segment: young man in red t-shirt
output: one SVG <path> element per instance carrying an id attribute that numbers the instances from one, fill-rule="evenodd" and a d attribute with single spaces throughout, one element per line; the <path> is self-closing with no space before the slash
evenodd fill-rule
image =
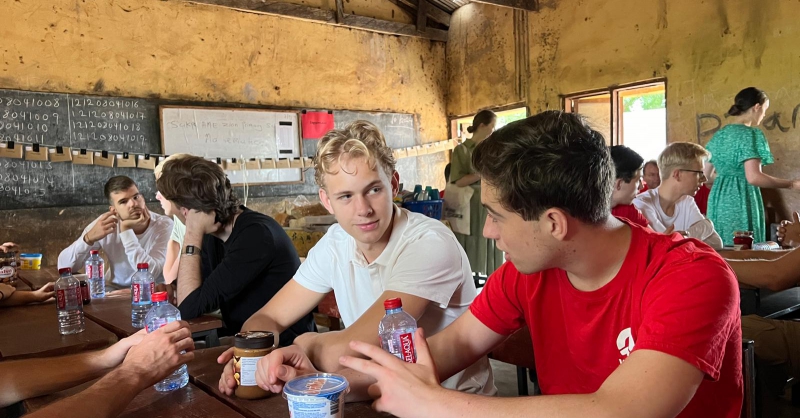
<path id="1" fill-rule="evenodd" d="M 636 196 L 642 180 L 642 166 L 644 159 L 637 153 L 631 149 L 623 145 L 617 145 L 609 148 L 611 158 L 615 168 L 616 175 L 612 189 L 611 214 L 618 218 L 624 218 L 629 220 L 635 224 L 645 227 L 649 226 L 646 218 L 632 203 Z"/>
<path id="2" fill-rule="evenodd" d="M 491 276 L 470 310 L 426 343 L 422 329 L 416 331 L 417 364 L 404 362 L 372 344 L 351 341 L 350 348 L 373 360 L 345 356 L 340 359 L 352 388 L 347 400 L 375 398 L 374 408 L 402 417 L 624 417 L 739 418 L 743 396 L 739 295 L 736 280 L 726 263 L 708 246 L 699 241 L 660 234 L 612 217 L 609 210 L 614 171 L 604 139 L 577 115 L 550 111 L 510 124 L 492 134 L 474 150 L 473 163 L 483 182 L 481 198 L 489 213 L 483 234 L 506 252 L 507 262 Z M 445 390 L 438 383 L 492 350 L 514 332 L 527 324 L 531 333 L 537 373 L 544 396 L 509 398 L 482 397 Z M 268 388 L 276 392 L 293 375 L 314 371 L 300 351 L 289 347 L 269 354 Z"/>

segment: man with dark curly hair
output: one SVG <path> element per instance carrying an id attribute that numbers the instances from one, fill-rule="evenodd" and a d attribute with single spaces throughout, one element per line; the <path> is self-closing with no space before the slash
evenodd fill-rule
<path id="1" fill-rule="evenodd" d="M 281 226 L 271 217 L 251 210 L 241 205 L 222 169 L 218 165 L 199 157 L 190 156 L 165 163 L 157 185 L 159 192 L 176 208 L 177 216 L 186 226 L 177 282 L 178 307 L 183 319 L 189 319 L 220 308 L 225 328 L 223 335 L 233 334 L 239 331 L 246 320 L 269 301 L 294 275 L 301 262 L 290 239 Z M 280 345 L 289 345 L 301 333 L 315 330 L 311 314 L 307 314 L 280 335 Z"/>

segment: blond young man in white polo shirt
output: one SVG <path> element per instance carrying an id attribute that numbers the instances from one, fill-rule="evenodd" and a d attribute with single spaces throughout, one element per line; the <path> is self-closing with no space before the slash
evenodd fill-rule
<path id="1" fill-rule="evenodd" d="M 268 330 L 277 334 L 314 309 L 329 291 L 333 290 L 346 328 L 342 331 L 303 334 L 295 340 L 294 352 L 305 354 L 319 371 L 333 372 L 340 369 L 339 358 L 343 355 L 357 355 L 347 346 L 351 340 L 369 341 L 379 346 L 378 325 L 384 314 L 383 301 L 389 298 L 401 297 L 404 310 L 417 319 L 419 325 L 431 336 L 443 329 L 466 311 L 477 294 L 468 260 L 452 232 L 440 222 L 395 206 L 391 200 L 398 190 L 399 182 L 392 151 L 376 126 L 366 121 L 357 121 L 340 130 L 332 130 L 321 139 L 314 161 L 321 202 L 338 221 L 314 247 L 291 281 L 243 325 L 243 330 Z M 488 359 L 484 358 L 442 383 L 446 387 L 472 393 L 496 394 Z M 266 357 L 258 363 L 257 383 L 265 389 L 276 383 L 270 381 L 270 375 L 284 376 L 296 370 L 282 363 L 292 364 L 291 353 L 284 358 L 269 364 Z M 219 383 L 219 391 L 231 395 L 235 387 L 231 358 L 233 350 L 227 350 L 217 361 L 226 365 Z"/>

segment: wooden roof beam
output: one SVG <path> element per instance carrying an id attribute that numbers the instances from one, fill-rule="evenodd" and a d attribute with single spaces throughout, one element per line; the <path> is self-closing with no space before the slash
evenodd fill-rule
<path id="1" fill-rule="evenodd" d="M 427 17 L 448 27 L 450 26 L 451 15 L 432 4 L 429 4 L 429 6 L 426 10 Z M 419 0 L 387 0 L 404 10 L 411 10 L 411 16 L 416 18 L 416 11 L 419 7 Z"/>
<path id="2" fill-rule="evenodd" d="M 539 0 L 473 0 L 470 2 L 477 3 L 482 3 L 495 5 L 507 7 L 529 11 L 539 11 Z"/>

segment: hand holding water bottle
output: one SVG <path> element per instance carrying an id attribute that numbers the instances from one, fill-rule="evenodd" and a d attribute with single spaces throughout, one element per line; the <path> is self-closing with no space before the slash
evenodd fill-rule
<path id="1" fill-rule="evenodd" d="M 174 321 L 144 336 L 140 343 L 130 348 L 120 368 L 128 374 L 130 378 L 139 383 L 142 390 L 159 382 L 171 374 L 179 367 L 194 359 L 194 345 L 188 323 L 184 321 Z"/>

